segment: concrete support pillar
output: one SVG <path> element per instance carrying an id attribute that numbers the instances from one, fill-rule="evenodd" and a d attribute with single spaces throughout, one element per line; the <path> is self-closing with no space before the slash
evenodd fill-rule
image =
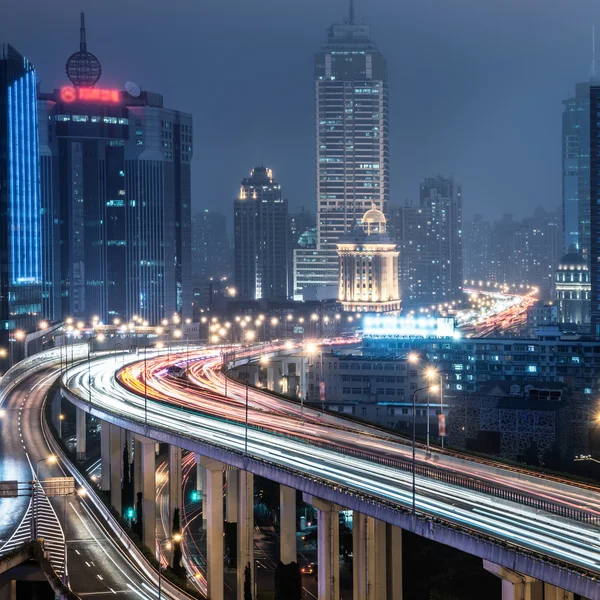
<path id="1" fill-rule="evenodd" d="M 357 511 L 353 511 L 352 536 L 353 534 L 353 600 L 362 600 L 362 594 L 366 586 L 365 581 L 366 566 L 365 561 L 366 556 L 362 550 L 366 544 L 366 517 Z"/>
<path id="2" fill-rule="evenodd" d="M 206 557 L 207 563 L 206 571 L 207 575 L 207 595 L 210 600 L 224 600 L 223 524 L 223 463 L 202 457 L 202 463 L 206 470 L 206 484 L 203 507 L 203 511 L 207 518 L 206 541 L 207 553 Z"/>
<path id="3" fill-rule="evenodd" d="M 397 528 L 390 528 L 383 522 L 353 511 L 353 600 L 402 600 L 402 573 L 401 530 Z"/>
<path id="4" fill-rule="evenodd" d="M 206 476 L 202 474 L 204 469 L 202 466 L 201 461 L 201 456 L 195 452 L 196 472 L 196 490 L 200 493 L 200 497 L 203 490 L 203 478 Z"/>
<path id="5" fill-rule="evenodd" d="M 140 455 L 136 458 L 136 462 L 141 462 L 141 483 L 143 523 L 142 538 L 143 543 L 153 552 L 155 551 L 156 521 L 156 464 L 155 445 L 154 441 L 142 436 L 136 436 L 136 450 L 140 448 Z"/>
<path id="6" fill-rule="evenodd" d="M 574 594 L 565 590 L 544 582 L 544 592 L 543 596 L 544 600 L 574 600 Z"/>
<path id="7" fill-rule="evenodd" d="M 105 491 L 109 490 L 111 486 L 110 477 L 110 424 L 102 420 L 101 425 L 101 489 Z"/>
<path id="8" fill-rule="evenodd" d="M 236 474 L 237 475 L 239 494 L 237 528 L 237 596 L 238 600 L 244 600 L 244 573 L 247 565 L 250 565 L 251 581 L 252 589 L 255 590 L 254 545 L 254 483 L 253 474 L 239 469 Z"/>
<path id="9" fill-rule="evenodd" d="M 296 490 L 280 484 L 280 561 L 284 564 L 288 564 L 292 562 L 297 562 L 296 520 Z"/>
<path id="10" fill-rule="evenodd" d="M 276 393 L 281 393 L 280 368 L 281 362 L 276 362 L 274 363 L 270 363 L 267 369 L 267 385 L 268 389 Z"/>
<path id="11" fill-rule="evenodd" d="M 225 521 L 232 523 L 236 523 L 238 520 L 238 514 L 239 496 L 240 492 L 239 487 L 239 473 L 237 469 L 229 469 L 225 472 L 226 494 L 226 508 Z"/>
<path id="12" fill-rule="evenodd" d="M 9 580 L 0 584 L 0 597 L 3 600 L 17 600 L 17 595 L 16 580 Z"/>
<path id="13" fill-rule="evenodd" d="M 134 436 L 134 454 L 133 458 L 134 462 L 133 474 L 134 494 L 134 505 L 137 501 L 137 497 L 138 493 L 142 492 L 142 479 L 143 481 L 142 472 L 142 456 L 143 452 L 141 443 L 137 436 Z"/>
<path id="14" fill-rule="evenodd" d="M 86 436 L 87 432 L 86 427 L 86 412 L 76 406 L 76 456 L 77 460 L 86 460 Z"/>
<path id="15" fill-rule="evenodd" d="M 366 597 L 369 600 L 386 600 L 387 593 L 386 588 L 386 524 L 381 521 L 367 516 L 366 525 L 366 547 L 364 548 L 366 555 L 366 572 L 365 576 L 366 584 Z"/>
<path id="16" fill-rule="evenodd" d="M 340 600 L 339 571 L 339 511 L 342 509 L 338 506 L 311 496 L 304 493 L 304 501 L 313 505 L 318 510 L 318 525 L 317 529 L 318 541 L 318 547 L 317 552 L 319 569 L 318 574 L 318 600 Z"/>
<path id="17" fill-rule="evenodd" d="M 54 427 L 57 432 L 59 439 L 62 439 L 62 397 L 59 390 L 54 396 L 51 406 L 52 420 Z"/>
<path id="18" fill-rule="evenodd" d="M 544 583 L 531 577 L 516 572 L 491 562 L 484 560 L 483 563 L 484 569 L 501 578 L 502 586 L 502 600 L 544 600 Z"/>
<path id="19" fill-rule="evenodd" d="M 110 427 L 110 495 L 112 507 L 120 514 L 122 513 L 122 482 L 123 460 L 123 447 L 121 443 L 122 439 L 121 428 L 111 424 Z"/>
<path id="20" fill-rule="evenodd" d="M 403 600 L 403 593 L 402 588 L 403 584 L 402 567 L 402 529 L 387 523 L 386 528 L 386 566 L 387 600 Z"/>
<path id="21" fill-rule="evenodd" d="M 170 444 L 169 449 L 169 511 L 169 527 L 172 527 L 175 509 L 179 509 L 180 513 L 180 520 L 182 517 L 181 513 L 182 503 L 182 449 Z"/>

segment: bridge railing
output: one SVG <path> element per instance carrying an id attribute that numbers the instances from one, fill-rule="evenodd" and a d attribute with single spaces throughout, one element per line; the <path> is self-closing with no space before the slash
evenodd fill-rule
<path id="1" fill-rule="evenodd" d="M 62 346 L 38 353 L 22 360 L 7 371 L 0 381 L 0 406 L 6 397 L 15 387 L 32 373 L 41 368 L 57 365 L 61 363 L 61 357 L 63 353 Z M 70 349 L 69 358 L 72 360 L 79 360 L 87 357 L 87 344 L 82 343 L 68 345 Z"/>
<path id="2" fill-rule="evenodd" d="M 600 516 L 586 511 L 555 503 L 526 493 L 454 472 L 435 466 L 415 464 L 415 474 L 430 479 L 464 488 L 493 497 L 516 503 L 588 525 L 600 527 Z M 410 460 L 388 457 L 358 449 L 341 446 L 324 441 L 312 439 L 311 445 L 340 454 L 386 466 L 412 474 L 413 466 Z M 302 439 L 292 435 L 279 432 L 267 427 L 249 423 L 248 428 L 302 443 Z M 240 426 L 240 421 L 233 420 L 204 413 L 207 417 Z M 170 402 L 153 398 L 154 402 L 170 404 Z M 122 387 L 129 389 L 126 384 L 116 377 Z M 180 383 L 175 378 L 169 377 L 176 384 Z M 192 410 L 187 407 L 181 410 Z"/>

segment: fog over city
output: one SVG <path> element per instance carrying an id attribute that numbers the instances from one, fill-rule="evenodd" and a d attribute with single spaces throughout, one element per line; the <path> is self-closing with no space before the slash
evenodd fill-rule
<path id="1" fill-rule="evenodd" d="M 466 218 L 476 211 L 491 219 L 512 211 L 517 217 L 528 215 L 538 203 L 553 210 L 561 201 L 561 102 L 573 94 L 575 82 L 587 80 L 591 61 L 592 26 L 598 19 L 600 8 L 590 0 L 515 1 L 356 0 L 357 21 L 370 24 L 372 38 L 387 59 L 389 76 L 391 200 L 395 204 L 417 199 L 419 180 L 434 173 L 454 174 L 462 181 Z M 149 0 L 89 2 L 27 0 L 12 4 L 0 22 L 0 38 L 24 48 L 36 67 L 45 91 L 65 83 L 64 61 L 77 46 L 79 10 L 86 10 L 89 48 L 103 63 L 103 85 L 122 86 L 127 79 L 165 96 L 165 104 L 194 114 L 193 209 L 229 207 L 240 181 L 256 163 L 271 166 L 293 208 L 315 206 L 313 57 L 326 40 L 326 28 L 347 17 L 347 0 L 253 0 L 209 0 L 204 2 Z"/>

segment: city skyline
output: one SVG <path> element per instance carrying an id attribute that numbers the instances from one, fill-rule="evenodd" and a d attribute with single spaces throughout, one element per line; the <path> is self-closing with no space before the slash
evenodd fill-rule
<path id="1" fill-rule="evenodd" d="M 391 122 L 390 200 L 393 205 L 418 198 L 418 181 L 433 174 L 454 175 L 465 185 L 465 217 L 480 211 L 486 218 L 499 218 L 500 206 L 520 217 L 529 203 L 550 208 L 560 202 L 560 118 L 563 100 L 571 95 L 574 83 L 587 81 L 591 55 L 591 24 L 596 20 L 590 2 L 573 23 L 558 20 L 553 11 L 538 12 L 539 2 L 528 3 L 517 12 L 514 5 L 467 10 L 449 14 L 444 6 L 435 3 L 425 23 L 424 7 L 399 7 L 383 0 L 356 4 L 357 21 L 369 25 L 377 45 L 388 60 Z M 156 23 L 156 10 L 150 5 L 146 19 L 131 32 L 131 22 L 138 22 L 139 15 L 119 6 L 119 22 L 88 6 L 88 41 L 103 65 L 103 83 L 121 87 L 128 80 L 134 80 L 145 89 L 162 89 L 167 103 L 193 114 L 198 121 L 196 144 L 210 139 L 197 153 L 192 175 L 196 180 L 202 167 L 214 172 L 201 197 L 195 196 L 193 210 L 214 209 L 234 192 L 239 174 L 249 164 L 270 164 L 287 186 L 291 209 L 312 207 L 315 196 L 312 123 L 311 63 L 314 52 L 322 43 L 324 29 L 347 15 L 348 3 L 341 0 L 322 6 L 313 1 L 283 11 L 267 0 L 261 0 L 255 15 L 236 3 L 227 10 L 236 38 L 220 35 L 219 24 L 224 22 L 224 7 L 210 6 L 176 21 L 178 36 L 170 40 Z M 37 67 L 44 91 L 65 82 L 64 61 L 77 41 L 77 7 L 66 5 L 59 11 L 39 7 L 47 34 L 35 36 L 37 23 L 23 17 L 18 7 L 8 15 L 0 34 L 27 54 Z M 152 69 L 150 65 L 175 63 L 182 53 L 191 56 L 191 66 L 208 47 L 222 58 L 213 65 L 202 66 L 216 93 L 205 95 L 206 86 L 183 69 Z M 254 74 L 255 64 L 264 64 L 278 94 L 271 94 Z M 532 47 L 525 24 L 534 17 L 540 29 Z M 53 37 L 51 54 L 42 41 L 64 26 L 67 35 Z M 500 38 L 510 26 L 511 44 L 500 52 Z M 215 112 L 223 103 L 224 113 L 236 113 L 226 123 Z M 413 38 L 425 25 L 432 34 L 425 40 Z M 276 126 L 266 133 L 260 124 L 266 117 Z M 156 49 L 149 43 L 153 35 L 165 40 Z M 240 84 L 253 93 L 240 95 L 232 91 Z M 197 23 L 201 35 L 189 36 L 191 23 Z M 102 41 L 107 30 L 114 32 L 110 46 Z M 438 82 L 432 95 L 432 76 Z M 223 63 L 230 71 L 223 77 Z"/>

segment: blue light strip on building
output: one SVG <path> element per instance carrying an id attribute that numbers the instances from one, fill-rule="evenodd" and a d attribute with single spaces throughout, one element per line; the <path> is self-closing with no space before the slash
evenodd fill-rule
<path id="1" fill-rule="evenodd" d="M 36 71 L 29 71 L 8 88 L 8 102 L 9 200 L 11 281 L 12 285 L 28 285 L 41 283 L 41 245 L 40 235 L 41 227 L 40 218 L 39 161 L 37 117 Z"/>

